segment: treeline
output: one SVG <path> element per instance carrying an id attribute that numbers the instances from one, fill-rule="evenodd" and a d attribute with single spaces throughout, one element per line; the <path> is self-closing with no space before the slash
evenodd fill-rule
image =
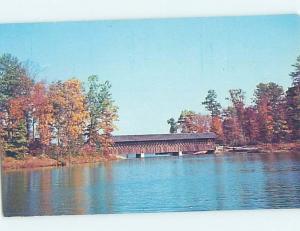
<path id="1" fill-rule="evenodd" d="M 108 81 L 104 82 L 100 82 L 97 76 L 93 75 L 88 78 L 88 87 L 87 91 L 84 90 L 82 82 L 78 79 L 74 78 L 64 81 L 59 81 L 48 84 L 41 82 L 36 82 L 30 73 L 29 69 L 15 57 L 9 54 L 5 54 L 0 57 L 0 145 L 3 153 L 9 156 L 23 157 L 27 154 L 39 155 L 42 154 L 62 156 L 65 155 L 77 154 L 83 152 L 94 152 L 109 155 L 109 149 L 112 144 L 112 133 L 115 129 L 114 123 L 118 118 L 118 109 L 115 105 L 110 92 L 112 86 Z"/>
<path id="2" fill-rule="evenodd" d="M 290 74 L 292 81 L 291 87 L 285 92 L 282 86 L 272 82 L 268 83 L 259 83 L 254 92 L 252 105 L 245 105 L 245 92 L 241 89 L 233 89 L 229 90 L 229 97 L 225 99 L 230 100 L 230 106 L 226 108 L 222 108 L 221 104 L 218 102 L 215 90 L 209 90 L 205 99 L 202 103 L 210 114 L 208 115 L 202 115 L 193 111 L 183 110 L 177 121 L 173 117 L 167 121 L 170 126 L 170 133 L 175 133 L 179 132 L 186 133 L 198 133 L 211 131 L 217 134 L 219 143 L 230 145 L 240 145 L 266 143 L 289 142 L 300 139 L 300 55 L 294 65 L 295 71 Z"/>

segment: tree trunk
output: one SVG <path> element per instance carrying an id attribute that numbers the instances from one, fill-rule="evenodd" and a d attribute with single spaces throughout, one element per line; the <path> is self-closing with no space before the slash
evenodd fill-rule
<path id="1" fill-rule="evenodd" d="M 31 139 L 30 134 L 30 118 L 28 113 L 26 111 L 25 114 L 25 119 L 26 133 L 26 137 L 27 143 L 29 143 Z"/>

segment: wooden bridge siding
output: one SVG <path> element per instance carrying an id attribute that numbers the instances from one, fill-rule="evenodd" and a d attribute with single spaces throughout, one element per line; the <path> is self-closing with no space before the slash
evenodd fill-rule
<path id="1" fill-rule="evenodd" d="M 112 154 L 128 154 L 151 153 L 165 153 L 178 152 L 180 151 L 185 152 L 189 152 L 206 151 L 215 149 L 215 144 L 212 140 L 208 139 L 206 140 L 183 140 L 175 141 L 177 140 L 167 141 L 159 141 L 153 142 L 149 141 L 135 142 L 130 142 L 116 143 L 112 148 Z"/>

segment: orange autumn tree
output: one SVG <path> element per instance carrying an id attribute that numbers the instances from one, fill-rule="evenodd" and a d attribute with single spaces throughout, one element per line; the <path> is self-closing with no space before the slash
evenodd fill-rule
<path id="1" fill-rule="evenodd" d="M 272 141 L 274 130 L 274 121 L 273 117 L 271 113 L 271 109 L 267 101 L 268 101 L 266 97 L 262 97 L 257 104 L 258 116 L 259 126 L 260 134 L 259 136 L 261 141 L 263 141 L 267 143 L 269 143 Z"/>
<path id="2" fill-rule="evenodd" d="M 226 144 L 233 145 L 239 145 L 242 143 L 243 139 L 240 123 L 240 122 L 236 114 L 235 108 L 231 107 L 226 108 L 228 109 L 224 109 L 223 114 L 223 124 L 224 140 Z"/>
<path id="3" fill-rule="evenodd" d="M 245 106 L 245 92 L 241 89 L 230 89 L 229 92 L 230 97 L 226 99 L 228 99 L 231 102 L 232 106 L 232 110 L 231 117 L 232 115 L 234 122 L 235 120 L 234 126 L 236 127 L 235 130 L 238 134 L 237 135 L 239 140 L 238 142 L 239 144 L 243 144 L 246 142 L 245 131 L 245 123 L 244 125 L 245 120 L 244 116 Z"/>
<path id="4" fill-rule="evenodd" d="M 288 126 L 286 111 L 286 98 L 282 87 L 275 83 L 271 82 L 269 83 L 261 83 L 257 85 L 254 95 L 254 102 L 256 106 L 258 112 L 258 116 L 260 135 L 260 140 L 267 143 L 273 142 L 277 142 L 289 139 L 290 129 Z"/>
<path id="5" fill-rule="evenodd" d="M 10 120 L 9 124 L 10 124 L 12 128 L 15 128 L 23 119 L 24 121 L 24 112 L 23 107 L 24 109 L 24 103 L 25 99 L 22 97 L 18 97 L 16 98 L 10 99 L 8 102 L 8 112 Z"/>
<path id="6" fill-rule="evenodd" d="M 35 84 L 31 94 L 31 101 L 33 109 L 32 115 L 33 117 L 33 136 L 35 139 L 35 129 L 38 131 L 39 136 L 39 140 L 43 147 L 47 146 L 50 144 L 52 137 L 52 125 L 54 121 L 53 112 L 53 106 L 50 100 L 45 84 L 41 83 L 36 83 L 38 84 Z M 35 128 L 35 124 L 36 122 L 37 124 L 37 128 Z"/>
<path id="7" fill-rule="evenodd" d="M 49 89 L 49 94 L 50 100 L 53 106 L 53 123 L 54 133 L 59 147 L 64 148 L 64 151 L 71 151 L 75 152 L 78 145 L 83 143 L 84 130 L 86 126 L 88 115 L 85 105 L 85 98 L 80 80 L 75 79 L 71 79 L 64 82 L 58 82 L 51 85 Z"/>
<path id="8" fill-rule="evenodd" d="M 223 122 L 221 118 L 221 116 L 217 115 L 219 116 L 214 116 L 210 119 L 212 119 L 211 132 L 214 132 L 217 136 L 217 140 L 221 141 L 222 143 L 224 139 Z"/>
<path id="9" fill-rule="evenodd" d="M 231 105 L 225 109 L 224 109 L 222 114 L 223 124 L 223 128 L 224 140 L 226 144 L 235 145 L 242 145 L 246 143 L 245 128 L 245 105 L 244 101 L 245 97 L 245 93 L 240 89 L 230 89 L 229 92 L 229 97 L 225 99 L 230 101 Z"/>
<path id="10" fill-rule="evenodd" d="M 255 107 L 251 106 L 245 108 L 245 112 L 244 119 L 245 119 L 244 124 L 244 130 L 248 145 L 249 144 L 254 144 L 258 143 L 259 139 L 259 135 L 260 131 L 259 130 L 259 126 L 258 113 Z"/>
<path id="11" fill-rule="evenodd" d="M 64 96 L 66 101 L 65 114 L 66 119 L 65 134 L 65 142 L 69 145 L 76 145 L 83 142 L 83 138 L 84 130 L 85 129 L 88 116 L 88 113 L 85 106 L 85 97 L 80 80 L 75 79 L 71 79 L 64 82 L 63 87 L 64 85 L 64 91 L 65 95 Z"/>

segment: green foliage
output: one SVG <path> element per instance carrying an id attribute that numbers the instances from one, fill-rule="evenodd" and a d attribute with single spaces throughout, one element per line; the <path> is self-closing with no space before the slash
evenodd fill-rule
<path id="1" fill-rule="evenodd" d="M 20 120 L 18 125 L 12 129 L 12 119 L 10 115 L 8 110 L 9 108 L 10 100 L 14 100 L 24 98 L 24 99 L 28 96 L 33 85 L 33 80 L 28 77 L 27 71 L 22 62 L 21 62 L 15 57 L 9 54 L 3 54 L 0 58 L 0 120 L 1 132 L 0 137 L 1 141 L 5 147 L 6 153 L 10 153 L 16 155 L 19 153 L 24 154 L 27 150 L 27 145 L 29 142 L 29 126 L 30 120 L 28 111 L 26 111 L 25 104 L 23 109 L 25 117 L 21 122 Z"/>
<path id="2" fill-rule="evenodd" d="M 237 116 L 236 110 L 234 106 L 229 106 L 228 108 L 223 111 L 223 130 L 225 142 L 230 145 L 240 145 L 244 144 L 245 139 L 244 134 L 242 130 L 240 121 L 238 117 Z"/>
<path id="3" fill-rule="evenodd" d="M 289 125 L 292 130 L 292 135 L 294 139 L 300 139 L 300 86 L 293 86 L 295 87 L 290 87 L 287 91 L 287 120 Z"/>
<path id="4" fill-rule="evenodd" d="M 278 85 L 278 84 L 271 82 L 267 83 L 259 83 L 256 87 L 256 89 L 254 93 L 254 101 L 257 105 L 261 103 L 263 100 L 267 100 L 268 105 L 274 109 L 279 105 L 284 98 L 284 92 L 283 87 Z"/>
<path id="5" fill-rule="evenodd" d="M 178 119 L 178 129 L 179 129 L 181 133 L 185 133 L 189 131 L 188 130 L 186 122 L 187 118 L 195 116 L 197 114 L 193 111 L 189 110 L 183 110 L 180 115 Z"/>
<path id="6" fill-rule="evenodd" d="M 6 146 L 6 154 L 9 156 L 19 157 L 20 158 L 24 156 L 28 151 L 26 133 L 27 135 L 26 128 L 25 124 L 22 120 L 17 127 L 17 128 L 14 129 L 12 139 Z"/>
<path id="7" fill-rule="evenodd" d="M 98 77 L 95 75 L 93 75 L 88 77 L 89 89 L 87 95 L 87 99 L 88 107 L 90 122 L 89 122 L 86 135 L 87 135 L 88 143 L 93 146 L 96 145 L 97 142 L 99 138 L 98 130 L 99 132 L 100 115 L 102 107 L 102 96 L 100 95 L 101 87 Z"/>
<path id="8" fill-rule="evenodd" d="M 110 92 L 111 88 L 111 84 L 107 81 L 100 83 L 97 76 L 93 75 L 88 78 L 89 84 L 89 90 L 87 94 L 88 110 L 89 112 L 90 122 L 87 129 L 87 133 L 88 143 L 93 146 L 99 143 L 101 147 L 104 154 L 109 154 L 109 148 L 113 145 L 112 132 L 116 129 L 114 122 L 118 120 L 118 116 L 117 112 L 119 108 L 115 106 Z"/>
<path id="9" fill-rule="evenodd" d="M 226 99 L 229 99 L 233 106 L 233 109 L 235 109 L 236 113 L 241 115 L 245 105 L 244 101 L 245 99 L 245 92 L 240 89 L 230 89 L 229 91 L 230 97 Z"/>
<path id="10" fill-rule="evenodd" d="M 183 110 L 180 115 L 178 121 L 179 122 L 185 118 L 185 117 L 189 116 L 196 115 L 196 112 L 195 112 L 191 110 Z"/>
<path id="11" fill-rule="evenodd" d="M 170 126 L 170 128 L 169 132 L 172 133 L 177 133 L 178 127 L 178 123 L 176 122 L 174 118 L 170 118 L 167 122 Z"/>
<path id="12" fill-rule="evenodd" d="M 287 140 L 290 133 L 287 121 L 286 106 L 286 98 L 284 92 L 283 87 L 275 83 L 272 82 L 268 83 L 261 83 L 257 85 L 254 95 L 254 102 L 258 111 L 259 120 L 260 136 L 261 140 L 267 142 L 278 142 L 283 140 Z"/>
<path id="13" fill-rule="evenodd" d="M 75 153 L 82 146 L 86 135 L 88 145 L 95 151 L 100 144 L 101 152 L 105 155 L 110 154 L 110 149 L 113 143 L 112 134 L 116 127 L 114 123 L 118 120 L 118 108 L 112 98 L 110 81 L 100 82 L 97 76 L 93 75 L 88 78 L 89 88 L 85 95 L 80 81 L 76 79 L 57 82 L 48 86 L 35 83 L 29 74 L 27 67 L 15 57 L 9 54 L 5 54 L 0 57 L 0 152 L 22 159 L 28 152 L 29 145 L 37 136 L 39 147 L 43 151 L 50 147 L 53 139 L 57 139 L 60 154 L 64 150 Z M 210 116 L 200 114 L 190 110 L 182 111 L 177 121 L 171 117 L 167 122 L 170 126 L 170 133 L 185 132 L 199 133 L 207 131 L 214 131 L 221 140 L 225 140 L 227 144 L 238 145 L 249 143 L 288 141 L 292 137 L 297 141 L 300 137 L 300 55 L 296 63 L 294 72 L 290 73 L 293 83 L 285 94 L 282 86 L 272 82 L 258 84 L 254 93 L 253 106 L 245 106 L 245 93 L 240 89 L 231 89 L 229 93 L 230 107 L 222 111 L 221 105 L 217 100 L 217 93 L 210 89 L 202 104 L 210 112 Z"/>
<path id="14" fill-rule="evenodd" d="M 85 95 L 79 79 L 71 79 L 63 82 L 59 81 L 48 86 L 42 83 L 35 83 L 32 79 L 28 77 L 29 73 L 26 66 L 15 57 L 9 54 L 5 54 L 0 57 L 0 142 L 1 148 L 0 152 L 12 156 L 19 158 L 23 157 L 29 151 L 27 147 L 30 147 L 30 153 L 37 153 L 32 149 L 44 153 L 55 139 L 59 149 L 55 152 L 62 154 L 67 151 L 74 153 L 78 151 L 83 144 L 85 135 L 87 135 L 89 143 L 100 144 L 103 149 L 103 153 L 107 153 L 112 144 L 112 133 L 116 128 L 114 123 L 118 118 L 117 112 L 118 108 L 114 104 L 111 94 L 111 84 L 107 81 L 103 83 L 99 82 L 98 77 L 94 75 L 89 77 L 89 91 Z M 87 126 L 87 134 L 83 133 Z"/>
<path id="15" fill-rule="evenodd" d="M 28 88 L 33 85 L 32 84 L 32 80 L 27 77 L 26 69 L 24 68 L 22 63 L 15 57 L 9 54 L 3 54 L 0 58 L 0 66 L 1 70 L 0 71 L 0 103 L 2 103 L 8 100 L 9 98 L 27 94 L 28 92 Z"/>
<path id="16" fill-rule="evenodd" d="M 199 133 L 206 132 L 210 131 L 211 123 L 211 117 L 207 115 L 203 115 L 199 113 L 195 113 L 194 111 L 188 110 L 183 110 L 181 113 L 177 123 L 178 123 L 178 130 L 182 133 Z"/>
<path id="17" fill-rule="evenodd" d="M 292 82 L 293 86 L 300 86 L 300 56 L 298 56 L 296 60 L 296 63 L 293 65 L 292 65 L 295 69 L 295 71 L 291 72 L 290 75 L 292 78 Z"/>
<path id="18" fill-rule="evenodd" d="M 217 95 L 215 91 L 216 90 L 209 90 L 204 102 L 201 103 L 204 105 L 205 105 L 205 107 L 210 113 L 212 117 L 219 116 L 221 113 L 221 106 L 219 102 L 217 102 Z"/>

